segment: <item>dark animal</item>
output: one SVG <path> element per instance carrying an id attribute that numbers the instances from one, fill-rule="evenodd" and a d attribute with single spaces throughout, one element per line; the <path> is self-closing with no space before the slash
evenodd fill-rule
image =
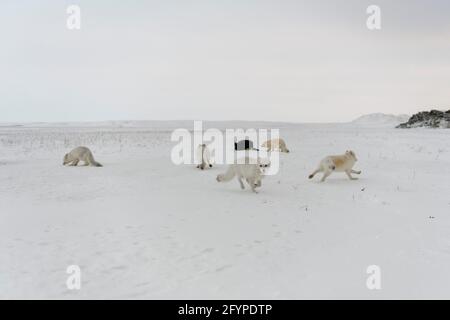
<path id="1" fill-rule="evenodd" d="M 260 151 L 257 149 L 253 148 L 253 142 L 250 140 L 246 139 L 238 142 L 235 142 L 234 145 L 235 151 L 248 150 L 253 150 Z"/>

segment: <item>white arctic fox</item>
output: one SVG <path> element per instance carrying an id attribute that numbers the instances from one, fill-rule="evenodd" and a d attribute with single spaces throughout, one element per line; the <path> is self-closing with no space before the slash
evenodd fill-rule
<path id="1" fill-rule="evenodd" d="M 77 165 L 79 161 L 83 161 L 85 166 L 89 166 L 87 165 L 98 167 L 102 167 L 102 165 L 94 160 L 94 158 L 91 151 L 86 147 L 81 146 L 74 149 L 68 153 L 64 156 L 63 165 L 71 164 L 69 165 L 72 166 L 77 166 Z"/>
<path id="2" fill-rule="evenodd" d="M 261 171 L 261 167 L 267 167 L 267 165 L 261 165 L 259 162 L 255 163 L 256 161 L 249 158 L 250 157 L 246 157 L 240 160 L 237 164 L 230 164 L 225 174 L 219 174 L 216 179 L 219 182 L 227 182 L 232 180 L 236 175 L 242 189 L 245 189 L 242 179 L 244 178 L 247 182 L 253 192 L 257 193 L 255 188 L 262 186 L 262 180 L 263 176 Z"/>
<path id="3" fill-rule="evenodd" d="M 212 167 L 212 165 L 210 161 L 210 152 L 206 144 L 202 144 L 197 147 L 197 160 L 199 163 L 197 166 L 198 169 L 199 167 L 202 171 L 203 170 L 208 166 L 208 167 Z"/>
<path id="4" fill-rule="evenodd" d="M 357 160 L 355 153 L 352 151 L 346 151 L 345 155 L 330 156 L 326 157 L 320 162 L 319 167 L 308 177 L 311 179 L 319 172 L 323 172 L 324 174 L 321 180 L 322 183 L 333 171 L 340 172 L 345 172 L 350 180 L 356 180 L 357 178 L 352 177 L 351 173 L 357 174 L 361 174 L 361 171 L 356 171 L 352 169 L 354 165 Z"/>
<path id="5" fill-rule="evenodd" d="M 280 139 L 275 139 L 269 140 L 263 143 L 262 146 L 263 147 L 267 148 L 268 151 L 278 151 L 286 153 L 289 153 L 289 149 L 287 149 L 285 141 L 283 139 L 279 138 Z"/>

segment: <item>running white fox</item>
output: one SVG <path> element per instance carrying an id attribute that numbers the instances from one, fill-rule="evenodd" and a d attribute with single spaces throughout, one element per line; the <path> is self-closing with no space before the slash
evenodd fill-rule
<path id="1" fill-rule="evenodd" d="M 219 174 L 216 179 L 219 182 L 227 182 L 231 180 L 236 176 L 240 184 L 241 189 L 245 189 L 242 179 L 245 179 L 248 184 L 253 192 L 257 193 L 256 188 L 262 186 L 262 180 L 263 176 L 261 171 L 261 167 L 267 167 L 267 164 L 262 166 L 259 162 L 249 158 L 250 157 L 246 157 L 240 160 L 239 160 L 237 164 L 230 164 L 225 174 Z"/>
<path id="2" fill-rule="evenodd" d="M 201 168 L 199 169 L 203 170 L 207 167 L 210 167 L 211 169 L 212 165 L 210 159 L 210 152 L 206 144 L 202 144 L 198 146 L 197 151 L 197 160 L 199 163 L 196 168 Z"/>
<path id="3" fill-rule="evenodd" d="M 356 171 L 352 169 L 354 165 L 357 160 L 355 153 L 352 151 L 346 151 L 345 155 L 330 156 L 326 157 L 320 162 L 319 167 L 309 176 L 309 180 L 313 178 L 316 173 L 322 172 L 324 173 L 321 182 L 324 182 L 327 177 L 333 172 L 345 172 L 350 180 L 356 180 L 357 178 L 352 177 L 351 173 L 357 174 L 361 174 L 361 171 Z"/>
<path id="4" fill-rule="evenodd" d="M 94 160 L 94 158 L 91 151 L 86 147 L 81 146 L 74 149 L 68 153 L 64 156 L 63 165 L 77 166 L 80 160 L 84 162 L 84 166 L 89 166 L 87 165 L 98 167 L 102 167 L 102 165 Z"/>

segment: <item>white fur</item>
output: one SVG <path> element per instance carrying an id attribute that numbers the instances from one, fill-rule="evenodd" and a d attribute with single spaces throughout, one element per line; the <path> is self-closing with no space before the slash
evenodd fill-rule
<path id="1" fill-rule="evenodd" d="M 262 183 L 262 178 L 263 176 L 261 172 L 261 165 L 253 160 L 247 157 L 243 158 L 236 164 L 230 164 L 225 174 L 219 174 L 216 179 L 219 182 L 227 182 L 231 180 L 236 176 L 240 185 L 241 189 L 245 189 L 242 179 L 245 179 L 248 184 L 253 192 L 257 193 L 254 188 L 261 187 Z"/>
<path id="2" fill-rule="evenodd" d="M 357 178 L 352 177 L 352 173 L 360 175 L 361 171 L 356 171 L 352 169 L 357 160 L 355 153 L 352 151 L 346 151 L 345 155 L 329 156 L 323 159 L 320 163 L 318 167 L 309 177 L 309 180 L 313 178 L 316 173 L 322 172 L 324 173 L 321 182 L 324 182 L 326 178 L 334 172 L 345 172 L 350 180 L 356 180 Z"/>
<path id="3" fill-rule="evenodd" d="M 88 166 L 88 165 L 92 166 L 101 167 L 102 165 L 94 160 L 94 158 L 91 151 L 86 147 L 81 146 L 74 149 L 64 156 L 63 165 L 77 166 L 79 161 L 83 161 L 84 162 L 84 166 Z"/>
<path id="4" fill-rule="evenodd" d="M 288 150 L 285 142 L 283 139 L 279 138 L 280 139 L 275 139 L 269 140 L 263 143 L 262 146 L 263 147 L 267 148 L 268 151 L 278 151 L 286 153 L 289 153 L 289 148 Z"/>
<path id="5" fill-rule="evenodd" d="M 212 167 L 211 161 L 210 158 L 210 153 L 209 148 L 205 145 L 207 144 L 202 144 L 197 147 L 197 155 L 196 153 L 197 159 L 197 164 L 198 162 L 197 168 L 199 168 L 202 170 L 208 167 Z"/>

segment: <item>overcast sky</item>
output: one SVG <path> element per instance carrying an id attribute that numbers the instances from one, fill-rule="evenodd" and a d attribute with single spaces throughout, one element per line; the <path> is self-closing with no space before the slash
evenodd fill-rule
<path id="1" fill-rule="evenodd" d="M 201 1 L 171 0 L 150 1 L 96 0 L 1 0 L 0 8 L 0 122 L 33 121 L 161 120 L 176 119 L 229 120 L 235 119 L 304 122 L 324 122 L 347 121 L 366 113 L 413 113 L 424 108 L 450 108 L 450 0 L 308 0 Z M 367 7 L 372 4 L 381 6 L 382 30 L 372 32 L 366 28 Z M 68 4 L 78 4 L 81 9 L 81 30 L 67 30 L 66 25 Z"/>

